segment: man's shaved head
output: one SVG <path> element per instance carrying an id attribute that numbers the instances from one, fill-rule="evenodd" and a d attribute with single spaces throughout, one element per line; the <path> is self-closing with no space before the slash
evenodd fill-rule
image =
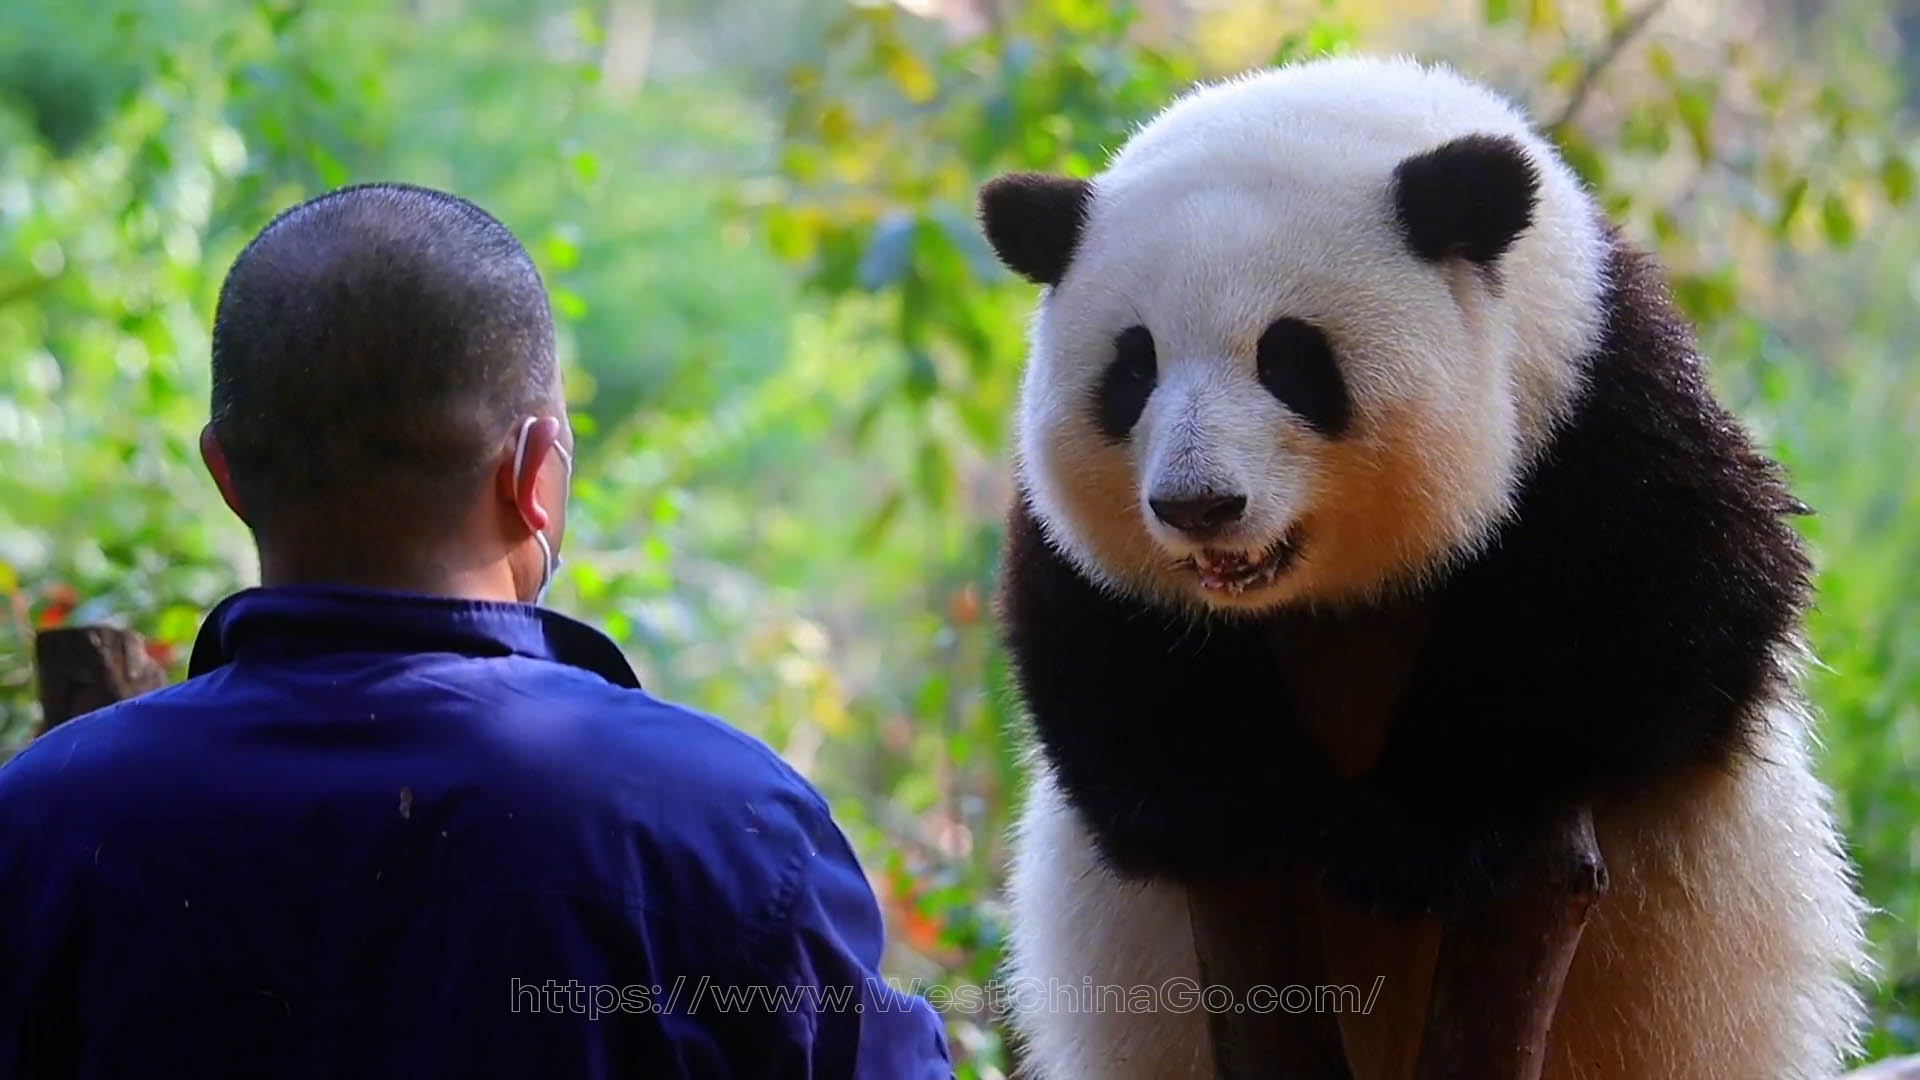
<path id="1" fill-rule="evenodd" d="M 410 529 L 465 510 L 522 417 L 559 409 L 552 320 L 544 286 L 526 251 L 505 226 L 469 201 L 435 191 L 396 183 L 348 187 L 293 207 L 275 218 L 238 256 L 220 292 L 212 343 L 212 425 L 250 526 L 262 535 L 311 530 L 314 524 L 375 514 Z"/>

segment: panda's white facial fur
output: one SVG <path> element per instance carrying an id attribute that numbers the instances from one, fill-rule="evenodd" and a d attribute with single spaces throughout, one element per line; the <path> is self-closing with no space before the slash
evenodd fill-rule
<path id="1" fill-rule="evenodd" d="M 1415 580 L 1478 546 L 1503 514 L 1531 457 L 1542 449 L 1581 380 L 1580 361 L 1597 339 L 1606 240 L 1598 214 L 1575 178 L 1509 103 L 1448 71 L 1401 60 L 1329 59 L 1278 69 L 1195 90 L 1143 128 L 1091 183 L 1014 178 L 982 196 L 987 232 L 1008 264 L 1049 286 L 1034 321 L 1021 395 L 1016 454 L 1023 488 L 1050 539 L 1095 581 L 1177 606 L 1254 612 L 1292 603 L 1340 604 Z M 1402 165 L 1462 139 L 1490 136 L 1530 173 L 1531 206 L 1500 207 L 1503 188 L 1479 184 L 1472 153 L 1411 173 Z M 1525 225 L 1484 252 L 1444 239 L 1459 217 L 1469 233 L 1504 213 Z M 1440 239 L 1409 234 L 1406 198 L 1419 216 Z"/>

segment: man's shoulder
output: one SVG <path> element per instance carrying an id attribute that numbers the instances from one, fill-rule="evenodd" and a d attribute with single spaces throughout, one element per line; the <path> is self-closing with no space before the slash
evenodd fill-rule
<path id="1" fill-rule="evenodd" d="M 500 835 L 511 846 L 530 835 L 551 852 L 551 867 L 590 869 L 579 881 L 583 888 L 617 890 L 651 916 L 674 921 L 698 939 L 720 933 L 734 941 L 783 926 L 816 860 L 844 852 L 844 840 L 821 793 L 766 743 L 714 715 L 637 690 L 609 687 L 575 699 L 539 726 L 497 728 L 492 735 L 498 769 L 488 769 L 487 802 L 516 816 Z M 538 746 L 519 743 L 531 735 Z"/>
<path id="2" fill-rule="evenodd" d="M 560 675 L 569 685 L 567 691 L 523 716 L 501 714 L 494 722 L 493 739 L 506 741 L 516 753 L 527 751 L 526 738 L 533 738 L 542 752 L 551 752 L 564 771 L 605 777 L 612 792 L 630 786 L 630 780 L 643 776 L 672 788 L 696 788 L 717 795 L 723 791 L 782 790 L 823 813 L 828 808 L 816 789 L 766 742 L 715 714 L 641 690 L 609 685 L 584 672 L 568 671 Z"/>
<path id="3" fill-rule="evenodd" d="M 132 766 L 145 759 L 147 737 L 163 734 L 143 723 L 154 709 L 169 709 L 196 690 L 185 683 L 179 683 L 72 718 L 32 739 L 10 758 L 0 759 L 0 799 L 25 787 L 57 783 L 68 785 L 100 781 L 98 770 L 119 761 Z"/>

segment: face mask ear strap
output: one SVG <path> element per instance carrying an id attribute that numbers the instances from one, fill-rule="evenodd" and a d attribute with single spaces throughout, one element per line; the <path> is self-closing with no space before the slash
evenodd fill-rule
<path id="1" fill-rule="evenodd" d="M 543 604 L 553 581 L 559 564 L 550 545 L 543 532 L 537 530 L 533 533 L 542 553 L 542 579 L 531 602 L 536 605 Z"/>
<path id="2" fill-rule="evenodd" d="M 532 530 L 542 554 L 542 579 L 531 602 L 536 605 L 543 603 L 560 563 L 543 530 L 537 528 Z M 532 427 L 540 417 L 529 416 L 522 423 L 517 438 L 513 468 L 513 482 L 517 492 L 525 457 L 525 452 Z M 572 471 L 571 455 L 556 441 L 553 448 L 559 453 L 569 479 Z"/>
<path id="3" fill-rule="evenodd" d="M 513 466 L 513 476 L 516 489 L 519 483 L 527 445 L 532 425 L 537 422 L 537 417 L 530 416 L 525 418 L 519 430 L 516 443 Z"/>

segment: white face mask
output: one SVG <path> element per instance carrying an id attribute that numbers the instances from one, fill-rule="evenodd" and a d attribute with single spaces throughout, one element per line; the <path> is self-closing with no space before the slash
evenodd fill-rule
<path id="1" fill-rule="evenodd" d="M 534 528 L 534 537 L 542 552 L 543 558 L 543 572 L 541 581 L 531 602 L 536 605 L 543 604 L 554 577 L 563 564 L 544 532 Z M 530 416 L 525 419 L 518 434 L 513 467 L 513 481 L 516 492 L 522 481 L 521 473 L 529 432 L 539 418 Z M 567 450 L 556 441 L 553 448 L 563 462 L 570 486 L 571 468 L 571 457 Z"/>

